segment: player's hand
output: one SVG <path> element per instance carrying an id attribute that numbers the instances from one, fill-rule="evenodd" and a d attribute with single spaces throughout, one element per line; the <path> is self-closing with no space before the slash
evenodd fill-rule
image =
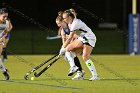
<path id="1" fill-rule="evenodd" d="M 62 46 L 59 53 L 59 56 L 61 56 L 66 52 L 66 48 L 65 48 Z"/>

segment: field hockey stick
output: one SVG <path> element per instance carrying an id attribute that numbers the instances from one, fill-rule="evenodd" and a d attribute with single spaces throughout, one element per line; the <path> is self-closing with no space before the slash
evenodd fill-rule
<path id="1" fill-rule="evenodd" d="M 42 70 L 38 73 L 35 72 L 34 75 L 36 77 L 38 77 L 42 75 L 42 73 L 44 73 L 47 69 L 51 67 L 51 65 L 55 63 L 57 60 L 61 58 L 61 56 L 59 56 L 47 66 Z"/>
<path id="2" fill-rule="evenodd" d="M 27 81 L 29 79 L 29 75 L 36 71 L 37 70 L 45 64 L 53 59 L 57 56 L 59 56 L 57 55 L 59 54 L 55 55 L 49 59 L 37 66 L 30 71 L 25 74 L 24 77 Z"/>
<path id="3" fill-rule="evenodd" d="M 47 37 L 46 38 L 46 39 L 51 40 L 60 39 L 62 37 L 60 36 L 55 36 L 51 37 L 49 36 Z"/>

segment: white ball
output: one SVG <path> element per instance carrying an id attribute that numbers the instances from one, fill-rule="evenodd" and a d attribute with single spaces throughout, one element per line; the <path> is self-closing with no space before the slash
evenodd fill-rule
<path id="1" fill-rule="evenodd" d="M 31 80 L 34 80 L 35 78 L 36 77 L 31 77 Z"/>

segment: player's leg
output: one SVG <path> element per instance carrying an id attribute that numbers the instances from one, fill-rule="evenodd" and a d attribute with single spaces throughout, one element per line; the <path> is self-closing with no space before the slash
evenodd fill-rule
<path id="1" fill-rule="evenodd" d="M 74 57 L 74 61 L 76 66 L 78 67 L 78 71 L 82 71 L 82 67 L 80 63 L 79 59 L 76 55 L 76 57 Z"/>
<path id="2" fill-rule="evenodd" d="M 89 58 L 91 53 L 93 49 L 94 46 L 95 48 L 96 38 L 93 39 L 93 37 L 88 37 L 88 39 L 84 36 L 82 37 L 80 37 L 77 39 L 83 43 L 83 55 L 82 55 L 84 62 L 85 60 L 86 65 L 90 71 L 92 75 L 92 78 L 88 80 L 97 80 L 98 78 L 98 76 L 94 65 L 93 61 Z"/>
<path id="3" fill-rule="evenodd" d="M 92 51 L 93 47 L 92 47 L 88 45 L 84 45 L 83 54 L 82 56 L 84 61 L 85 61 L 86 65 L 90 71 L 92 75 L 91 79 L 88 80 L 98 80 L 99 79 L 97 74 L 96 69 L 94 65 L 94 62 L 89 58 Z"/>
<path id="4" fill-rule="evenodd" d="M 84 79 L 85 71 L 83 70 L 79 60 L 77 56 L 74 58 L 75 64 L 78 68 L 79 68 L 76 74 L 72 79 L 73 80 L 83 80 Z"/>
<path id="5" fill-rule="evenodd" d="M 7 52 L 6 47 L 9 41 L 10 35 L 10 33 L 8 33 L 6 37 L 5 37 L 3 50 L 2 53 L 3 57 L 2 61 L 4 62 L 7 61 L 8 57 L 7 59 Z"/>
<path id="6" fill-rule="evenodd" d="M 78 68 L 78 71 L 82 71 L 82 67 L 79 60 L 77 56 L 81 54 L 82 48 L 80 49 L 78 48 L 74 49 L 73 47 L 73 52 L 70 53 L 73 55 L 75 64 Z M 75 36 L 73 37 L 77 39 L 74 39 L 74 41 L 77 40 L 78 36 L 77 35 L 73 35 Z M 71 47 L 71 46 L 70 45 L 70 47 Z M 75 47 L 76 47 L 76 46 L 75 45 Z"/>
<path id="7" fill-rule="evenodd" d="M 70 70 L 69 71 L 68 76 L 72 76 L 78 69 L 78 68 L 75 64 L 73 54 L 72 56 L 71 52 L 67 51 L 66 53 L 65 51 L 65 56 L 68 61 L 70 66 Z"/>
<path id="8" fill-rule="evenodd" d="M 74 41 L 67 46 L 65 55 L 66 55 L 67 58 L 70 63 L 71 68 L 70 69 L 68 76 L 70 76 L 74 74 L 78 69 L 78 68 L 75 64 L 74 60 L 74 56 L 72 55 L 71 50 L 73 50 L 75 47 L 76 40 Z"/>
<path id="9" fill-rule="evenodd" d="M 7 61 L 7 52 L 6 47 L 4 47 L 2 53 L 3 56 L 2 61 L 5 62 Z"/>
<path id="10" fill-rule="evenodd" d="M 10 80 L 8 79 L 10 78 L 6 68 L 5 67 L 2 62 L 2 59 L 0 57 L 0 68 L 3 72 L 3 76 L 4 75 L 6 80 Z M 2 43 L 0 43 L 0 55 L 1 55 L 3 47 Z"/>
<path id="11" fill-rule="evenodd" d="M 72 53 L 74 54 L 72 55 L 75 55 L 74 59 L 75 65 L 79 67 L 79 69 L 77 70 L 82 71 L 82 67 L 79 60 L 77 56 L 81 54 L 83 49 L 84 48 L 76 48 L 78 49 L 74 49 Z"/>
<path id="12" fill-rule="evenodd" d="M 74 60 L 77 67 L 79 67 L 79 71 L 77 71 L 77 73 L 72 79 L 80 80 L 78 79 L 83 80 L 84 72 L 82 69 L 79 59 L 75 56 L 74 51 L 76 49 L 81 48 L 83 44 L 77 40 L 76 40 L 74 41 L 70 44 L 67 46 L 67 51 L 73 51 L 72 56 L 74 56 L 74 59 L 76 60 Z"/>
<path id="13" fill-rule="evenodd" d="M 72 52 L 73 57 L 74 55 L 74 60 L 75 64 L 78 68 L 78 70 L 76 74 L 72 79 L 73 80 L 83 80 L 84 78 L 84 74 L 85 74 L 84 70 L 83 70 L 79 60 L 77 56 L 76 57 L 75 53 Z"/>
<path id="14" fill-rule="evenodd" d="M 83 80 L 84 79 L 84 70 L 83 71 L 79 60 L 78 57 L 76 56 L 73 53 L 71 53 L 73 58 L 74 58 L 74 62 L 73 61 L 71 62 L 68 59 L 65 54 L 65 60 L 68 61 L 69 64 L 70 65 L 70 69 L 74 69 L 74 70 L 69 72 L 68 76 L 70 76 L 73 75 L 77 71 L 77 74 L 72 78 L 74 80 L 76 79 L 76 80 L 79 80 L 80 79 L 80 80 Z M 77 67 L 75 67 L 76 65 Z M 78 69 L 77 68 L 78 67 Z M 65 53 L 66 54 L 66 53 Z M 73 64 L 74 64 L 74 65 Z M 74 67 L 73 66 L 74 66 Z M 75 67 L 75 68 L 74 67 Z M 76 68 L 76 69 L 75 69 Z M 72 73 L 72 74 L 71 74 Z"/>

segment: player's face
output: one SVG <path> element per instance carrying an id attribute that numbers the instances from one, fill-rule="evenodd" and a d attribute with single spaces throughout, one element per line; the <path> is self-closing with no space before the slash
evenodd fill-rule
<path id="1" fill-rule="evenodd" d="M 0 19 L 3 23 L 7 18 L 8 16 L 8 13 L 2 13 L 4 14 L 0 14 Z"/>
<path id="2" fill-rule="evenodd" d="M 62 21 L 58 20 L 56 20 L 56 23 L 58 27 L 61 27 L 62 25 Z"/>
<path id="3" fill-rule="evenodd" d="M 61 22 L 58 20 L 56 20 L 56 23 L 58 27 L 61 27 Z"/>
<path id="4" fill-rule="evenodd" d="M 69 23 L 69 18 L 65 12 L 63 15 L 63 20 L 67 23 Z"/>

